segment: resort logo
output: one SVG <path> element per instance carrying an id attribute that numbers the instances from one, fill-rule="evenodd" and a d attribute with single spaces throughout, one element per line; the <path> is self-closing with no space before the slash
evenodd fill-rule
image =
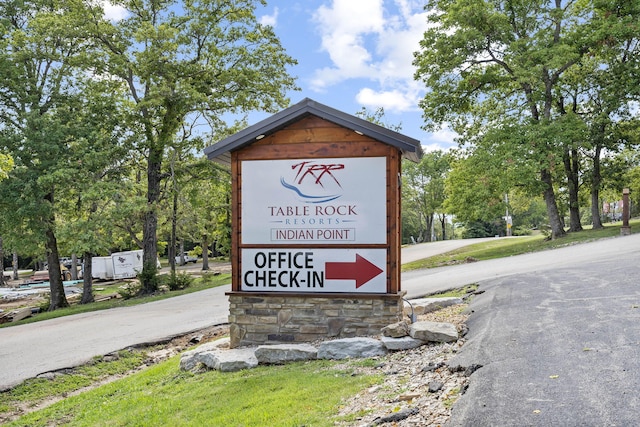
<path id="1" fill-rule="evenodd" d="M 342 196 L 343 190 L 338 177 L 340 171 L 345 171 L 345 165 L 338 163 L 318 163 L 314 161 L 302 161 L 291 166 L 291 173 L 288 182 L 285 177 L 281 177 L 280 182 L 283 187 L 295 193 L 298 199 L 305 203 L 324 203 L 332 201 Z"/>

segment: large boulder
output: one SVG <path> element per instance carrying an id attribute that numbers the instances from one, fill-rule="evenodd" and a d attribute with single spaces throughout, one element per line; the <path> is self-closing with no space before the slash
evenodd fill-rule
<path id="1" fill-rule="evenodd" d="M 419 339 L 416 339 L 409 336 L 405 336 L 396 338 L 383 336 L 381 337 L 381 341 L 386 348 L 391 351 L 396 351 L 413 349 L 421 346 L 425 344 L 425 342 Z"/>
<path id="2" fill-rule="evenodd" d="M 223 349 L 229 347 L 229 338 L 225 337 L 214 341 L 208 342 L 199 346 L 194 349 L 182 353 L 180 361 L 180 370 L 190 371 L 196 368 L 200 362 L 199 357 L 201 353 L 212 351 L 218 349 Z"/>
<path id="3" fill-rule="evenodd" d="M 264 364 L 279 364 L 296 361 L 313 360 L 317 358 L 318 349 L 312 345 L 306 344 L 280 344 L 276 345 L 259 345 L 255 351 L 255 355 L 259 363 Z"/>
<path id="4" fill-rule="evenodd" d="M 346 338 L 324 342 L 319 346 L 317 355 L 318 359 L 335 359 L 358 358 L 364 358 L 368 357 L 381 356 L 387 353 L 386 347 L 378 339 L 363 337 L 357 337 L 355 338 Z"/>
<path id="5" fill-rule="evenodd" d="M 199 354 L 198 360 L 209 368 L 224 372 L 232 372 L 247 369 L 254 368 L 258 365 L 258 361 L 255 355 L 255 349 L 249 348 L 241 348 L 239 349 L 231 349 L 207 351 Z"/>
<path id="6" fill-rule="evenodd" d="M 450 342 L 458 340 L 458 334 L 456 326 L 450 323 L 433 322 L 427 321 L 422 321 L 411 324 L 409 335 L 413 338 L 424 341 L 437 342 Z"/>

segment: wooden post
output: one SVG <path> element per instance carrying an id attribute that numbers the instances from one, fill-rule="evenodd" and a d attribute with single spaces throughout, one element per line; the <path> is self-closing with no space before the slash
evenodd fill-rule
<path id="1" fill-rule="evenodd" d="M 629 188 L 623 188 L 623 207 L 622 218 L 623 224 L 621 228 L 621 235 L 629 235 L 630 233 L 629 219 L 630 215 L 629 196 L 630 191 Z"/>

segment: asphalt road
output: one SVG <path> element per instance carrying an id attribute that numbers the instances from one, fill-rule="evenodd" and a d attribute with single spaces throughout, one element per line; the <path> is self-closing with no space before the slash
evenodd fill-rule
<path id="1" fill-rule="evenodd" d="M 551 252 L 559 258 L 554 261 L 546 255 L 548 263 L 524 273 L 482 282 L 480 288 L 484 293 L 474 298 L 470 306 L 473 312 L 467 323 L 469 329 L 468 340 L 449 365 L 465 367 L 476 365 L 483 366 L 471 375 L 469 388 L 454 406 L 449 426 L 636 426 L 640 424 L 640 305 L 640 234 L 587 245 L 582 245 Z"/>

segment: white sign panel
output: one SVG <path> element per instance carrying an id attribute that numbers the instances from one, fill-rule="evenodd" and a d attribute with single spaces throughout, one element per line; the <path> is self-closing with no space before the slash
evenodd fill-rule
<path id="1" fill-rule="evenodd" d="M 280 245 L 303 244 L 386 244 L 386 157 L 341 158 L 241 161 L 242 174 L 241 191 L 242 244 L 273 244 Z"/>
<path id="2" fill-rule="evenodd" d="M 276 248 L 262 249 L 250 249 L 244 248 L 241 255 L 241 291 L 260 292 L 303 292 L 326 293 L 387 293 L 386 249 L 280 249 Z"/>

